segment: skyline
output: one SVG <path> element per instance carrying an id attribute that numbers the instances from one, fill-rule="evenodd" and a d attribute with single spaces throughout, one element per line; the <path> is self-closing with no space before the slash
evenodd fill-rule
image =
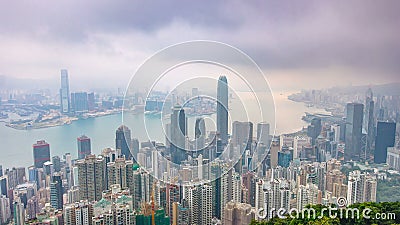
<path id="1" fill-rule="evenodd" d="M 398 41 L 400 34 L 396 28 L 400 26 L 398 11 L 400 4 L 396 1 L 387 1 L 383 4 L 375 4 L 371 1 L 354 1 L 350 3 L 320 3 L 316 1 L 291 3 L 257 2 L 252 5 L 236 2 L 226 6 L 221 3 L 192 5 L 179 1 L 171 3 L 135 3 L 121 2 L 117 3 L 101 2 L 95 5 L 70 2 L 49 3 L 44 1 L 36 3 L 3 3 L 0 12 L 0 48 L 4 51 L 0 58 L 0 76 L 46 80 L 57 84 L 59 69 L 64 68 L 69 69 L 71 82 L 79 79 L 74 89 L 125 87 L 139 65 L 155 52 L 172 44 L 199 39 L 220 41 L 234 46 L 242 50 L 255 60 L 266 75 L 273 90 L 297 90 L 310 87 L 317 82 L 320 87 L 329 87 L 340 83 L 357 85 L 362 84 L 379 84 L 399 81 L 397 73 L 399 69 L 397 61 L 400 48 Z M 105 80 L 110 77 L 117 77 L 111 82 Z M 86 83 L 90 83 L 95 87 L 87 87 Z M 95 83 L 89 82 L 98 77 Z"/>
<path id="2" fill-rule="evenodd" d="M 383 224 L 399 223 L 400 187 L 400 51 L 400 1 L 392 0 L 377 3 L 371 0 L 354 0 L 350 2 L 324 2 L 313 0 L 282 2 L 269 0 L 216 2 L 212 1 L 192 2 L 174 0 L 166 2 L 89 0 L 84 2 L 61 0 L 56 2 L 40 1 L 0 2 L 0 133 L 3 149 L 0 162 L 0 224 L 31 225 L 97 225 L 101 224 L 148 225 L 215 225 L 352 223 Z"/>

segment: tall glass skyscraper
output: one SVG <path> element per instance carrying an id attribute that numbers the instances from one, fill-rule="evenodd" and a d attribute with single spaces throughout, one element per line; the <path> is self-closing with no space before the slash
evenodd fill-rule
<path id="1" fill-rule="evenodd" d="M 126 159 L 131 159 L 132 155 L 130 150 L 131 140 L 131 130 L 127 127 L 123 125 L 121 125 L 116 131 L 116 149 L 121 151 L 121 155 L 125 156 Z"/>
<path id="2" fill-rule="evenodd" d="M 270 140 L 270 124 L 265 122 L 262 122 L 257 124 L 257 142 L 259 143 L 263 143 L 263 144 L 268 146 L 269 148 Z"/>
<path id="3" fill-rule="evenodd" d="M 351 160 L 356 161 L 360 160 L 362 145 L 362 135 L 363 115 L 363 111 L 364 107 L 363 104 L 357 103 L 348 103 L 346 107 L 347 115 L 346 119 L 345 142 L 345 147 L 344 158 L 346 162 Z"/>
<path id="4" fill-rule="evenodd" d="M 64 113 L 69 113 L 70 107 L 69 86 L 68 71 L 64 69 L 62 70 L 61 71 L 61 81 L 60 98 L 61 112 Z"/>
<path id="5" fill-rule="evenodd" d="M 173 162 L 177 164 L 180 164 L 182 160 L 186 159 L 185 145 L 187 133 L 187 118 L 186 118 L 184 109 L 180 106 L 175 106 L 173 109 L 171 117 L 171 126 L 170 124 L 171 132 L 170 136 L 171 138 L 170 142 L 171 140 L 170 146 L 172 163 Z"/>
<path id="6" fill-rule="evenodd" d="M 365 156 L 367 157 L 369 152 L 370 154 L 372 149 L 372 148 L 375 137 L 375 129 L 374 108 L 373 93 L 371 89 L 372 88 L 369 88 L 366 93 L 365 107 L 364 122 L 364 128 L 366 132 L 366 144 L 365 148 L 366 152 Z"/>
<path id="7" fill-rule="evenodd" d="M 224 145 L 228 144 L 228 89 L 227 78 L 224 76 L 220 76 L 218 81 L 217 90 L 217 130 Z"/>
<path id="8" fill-rule="evenodd" d="M 392 122 L 378 122 L 377 127 L 377 133 L 375 149 L 374 154 L 374 163 L 386 163 L 387 153 L 387 148 L 390 147 L 394 147 L 395 142 L 396 128 L 396 123 Z"/>
<path id="9" fill-rule="evenodd" d="M 195 124 L 195 131 L 196 149 L 195 147 L 196 152 L 203 149 L 205 146 L 206 132 L 206 128 L 204 118 L 197 118 Z"/>
<path id="10" fill-rule="evenodd" d="M 322 123 L 321 118 L 314 118 L 311 120 L 311 124 L 308 126 L 307 131 L 307 135 L 312 138 L 311 139 L 312 145 L 314 145 L 316 144 L 316 140 L 320 134 L 322 130 Z"/>
<path id="11" fill-rule="evenodd" d="M 63 209 L 63 191 L 61 174 L 59 173 L 54 173 L 52 180 L 52 181 L 50 184 L 50 202 L 52 207 L 56 209 Z"/>

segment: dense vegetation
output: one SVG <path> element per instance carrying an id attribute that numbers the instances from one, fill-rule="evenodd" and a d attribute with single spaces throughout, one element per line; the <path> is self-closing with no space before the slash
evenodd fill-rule
<path id="1" fill-rule="evenodd" d="M 274 218 L 268 221 L 256 222 L 258 221 L 252 221 L 251 225 L 271 225 L 275 224 L 282 225 L 295 225 L 299 224 L 308 225 L 319 225 L 323 224 L 330 225 L 365 225 L 380 224 L 384 225 L 389 224 L 400 224 L 400 202 L 385 202 L 381 203 L 360 203 L 352 205 L 348 208 L 353 208 L 358 209 L 360 213 L 360 217 L 356 219 L 345 218 L 345 215 L 341 218 L 330 218 L 328 212 L 325 211 L 324 215 L 320 217 L 321 211 L 324 206 L 320 205 L 312 206 L 312 208 L 316 210 L 317 219 L 308 219 L 307 216 L 304 218 L 295 218 L 293 219 L 287 216 L 287 218 L 283 219 L 278 218 Z M 363 219 L 362 212 L 366 208 L 370 209 L 370 213 L 365 213 L 370 216 L 370 219 L 364 218 Z M 385 213 L 386 219 L 375 219 L 379 216 L 384 217 L 383 213 Z M 387 217 L 392 217 L 390 219 Z"/>
<path id="2" fill-rule="evenodd" d="M 393 202 L 400 201 L 400 179 L 396 178 L 398 179 L 384 180 L 379 180 L 377 186 L 377 201 L 380 202 Z"/>

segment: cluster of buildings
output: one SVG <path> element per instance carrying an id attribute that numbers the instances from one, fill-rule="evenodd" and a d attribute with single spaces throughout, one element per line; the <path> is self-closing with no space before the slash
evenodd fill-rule
<path id="1" fill-rule="evenodd" d="M 61 72 L 61 85 L 59 94 L 60 98 L 60 113 L 67 115 L 82 115 L 89 112 L 94 112 L 100 109 L 103 110 L 108 110 L 116 108 L 121 108 L 123 104 L 123 97 L 117 98 L 107 98 L 103 99 L 99 103 L 99 96 L 95 96 L 95 92 L 82 92 L 84 91 L 76 92 L 70 92 L 69 83 L 68 71 L 64 69 Z"/>
<path id="2" fill-rule="evenodd" d="M 34 165 L 28 168 L 15 168 L 0 171 L 0 224 L 12 221 L 16 224 L 66 224 L 70 225 L 87 224 L 171 224 L 175 225 L 206 224 L 247 225 L 254 219 L 269 219 L 276 215 L 278 209 L 288 210 L 295 208 L 300 210 L 311 204 L 336 205 L 338 198 L 347 198 L 347 204 L 376 201 L 378 176 L 374 172 L 355 170 L 345 175 L 342 169 L 354 163 L 374 162 L 378 164 L 387 164 L 394 169 L 400 169 L 399 151 L 396 145 L 396 125 L 392 122 L 375 120 L 372 94 L 366 97 L 366 108 L 360 103 L 348 103 L 344 123 L 330 123 L 315 117 L 306 129 L 298 133 L 276 136 L 270 135 L 270 125 L 266 122 L 256 124 L 246 121 L 233 121 L 230 135 L 228 128 L 228 90 L 226 77 L 220 76 L 217 86 L 217 130 L 210 132 L 206 130 L 204 119 L 200 117 L 195 122 L 195 139 L 189 141 L 185 109 L 177 105 L 173 107 L 167 130 L 166 143 L 141 142 L 131 136 L 131 130 L 122 124 L 115 132 L 115 148 L 107 148 L 97 155 L 92 153 L 90 137 L 82 136 L 77 138 L 77 160 L 67 153 L 61 157 L 55 156 L 51 157 L 49 144 L 43 140 L 33 144 Z M 260 209 L 267 215 L 259 218 Z"/>

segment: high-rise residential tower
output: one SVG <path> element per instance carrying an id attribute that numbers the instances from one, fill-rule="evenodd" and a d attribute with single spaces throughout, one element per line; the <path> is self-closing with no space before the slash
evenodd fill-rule
<path id="1" fill-rule="evenodd" d="M 212 216 L 212 208 L 213 204 L 212 197 L 212 186 L 207 184 L 203 185 L 194 187 L 190 187 L 188 201 L 189 199 L 189 206 L 191 214 L 190 216 L 191 224 L 211 224 Z"/>
<path id="2" fill-rule="evenodd" d="M 65 205 L 63 212 L 64 212 L 64 224 L 67 225 L 85 224 L 92 225 L 93 209 L 93 204 L 92 204 L 87 201 L 81 201 L 79 202 Z"/>
<path id="3" fill-rule="evenodd" d="M 263 203 L 263 207 L 264 211 L 263 212 L 267 216 L 267 220 L 275 216 L 276 216 L 277 211 L 273 209 L 281 209 L 289 210 L 290 204 L 290 193 L 288 181 L 282 178 L 278 178 L 280 179 L 275 179 L 271 181 L 267 182 L 264 183 L 263 192 L 264 192 L 263 197 L 264 202 Z"/>
<path id="4" fill-rule="evenodd" d="M 376 177 L 365 172 L 361 172 L 358 170 L 349 173 L 348 184 L 347 198 L 347 202 L 349 205 L 352 204 L 363 202 L 376 202 L 376 196 L 377 184 Z"/>
<path id="5" fill-rule="evenodd" d="M 39 140 L 41 141 L 37 141 L 37 143 L 33 144 L 33 148 L 34 166 L 37 168 L 42 168 L 44 163 L 48 161 L 50 161 L 50 148 L 49 144 L 45 141 L 43 140 Z"/>
<path id="6" fill-rule="evenodd" d="M 218 81 L 217 90 L 217 130 L 224 145 L 228 144 L 228 87 L 227 78 L 224 76 L 220 76 Z"/>
<path id="7" fill-rule="evenodd" d="M 68 72 L 66 69 L 62 69 L 64 70 L 61 70 L 61 83 L 60 94 L 60 98 L 61 112 L 64 113 L 69 113 L 70 109 L 70 100 L 69 85 Z"/>
<path id="8" fill-rule="evenodd" d="M 90 138 L 85 135 L 83 135 L 77 138 L 78 154 L 78 159 L 84 159 L 86 156 L 91 154 L 91 142 Z"/>
<path id="9" fill-rule="evenodd" d="M 78 174 L 79 190 L 80 198 L 81 200 L 98 201 L 102 198 L 102 193 L 105 189 L 106 185 L 106 176 L 105 172 L 106 170 L 105 159 L 101 157 L 98 158 L 94 155 L 88 155 L 85 159 L 79 160 L 75 163 L 78 169 Z"/>
<path id="10" fill-rule="evenodd" d="M 252 209 L 251 204 L 241 203 L 231 201 L 226 205 L 224 211 L 225 209 L 224 215 L 225 215 L 224 219 L 223 224 L 228 225 L 246 225 L 251 223 L 252 219 L 256 218 L 255 217 L 255 213 Z"/>
<path id="11" fill-rule="evenodd" d="M 113 162 L 111 162 L 107 163 L 107 173 L 108 185 L 106 186 L 109 186 L 117 184 L 123 189 L 129 189 L 132 195 L 133 195 L 134 189 L 133 172 L 134 174 L 133 165 L 133 161 L 129 160 L 125 160 L 125 158 L 118 158 Z"/>
<path id="12" fill-rule="evenodd" d="M 345 142 L 345 147 L 344 158 L 346 162 L 351 160 L 355 161 L 359 161 L 362 153 L 361 151 L 362 147 L 362 135 L 363 113 L 363 108 L 364 108 L 363 104 L 357 103 L 348 103 L 346 107 L 347 113 L 346 119 Z"/>

